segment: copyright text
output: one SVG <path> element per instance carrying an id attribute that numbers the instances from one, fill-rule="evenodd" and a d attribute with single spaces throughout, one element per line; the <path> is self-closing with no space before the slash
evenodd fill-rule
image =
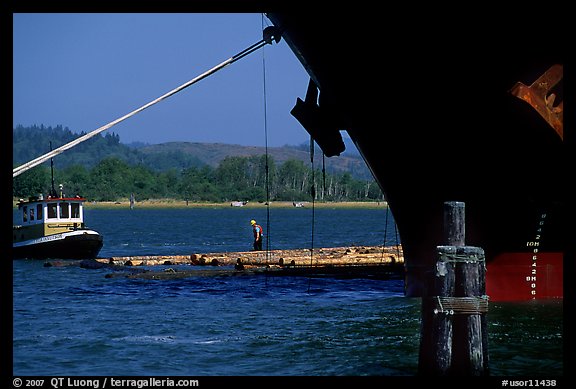
<path id="1" fill-rule="evenodd" d="M 200 387 L 199 380 L 193 379 L 183 379 L 161 378 L 150 377 L 144 378 L 123 378 L 101 377 L 80 378 L 66 377 L 55 377 L 51 378 L 47 377 L 39 378 L 24 378 L 14 377 L 12 383 L 14 388 L 47 388 L 51 387 L 55 389 L 76 388 L 91 388 L 95 389 L 106 388 L 136 388 L 140 389 L 144 388 L 165 387 L 178 387 L 182 388 L 191 387 Z"/>

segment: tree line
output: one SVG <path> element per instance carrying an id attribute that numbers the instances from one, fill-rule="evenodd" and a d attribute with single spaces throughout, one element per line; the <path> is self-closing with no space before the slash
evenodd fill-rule
<path id="1" fill-rule="evenodd" d="M 79 144 L 69 151 L 58 155 L 55 159 L 57 167 L 64 168 L 74 165 L 81 165 L 91 169 L 106 157 L 116 157 L 131 165 L 142 165 L 159 172 L 174 168 L 180 170 L 192 167 L 200 167 L 207 164 L 215 168 L 226 155 L 240 156 L 265 154 L 264 148 L 243 146 L 222 144 L 179 142 L 172 142 L 154 145 L 137 142 L 126 144 L 120 142 L 120 136 L 111 131 L 104 134 L 99 134 Z M 40 125 L 25 126 L 17 125 L 13 128 L 13 164 L 20 165 L 48 152 L 51 148 L 54 149 L 70 142 L 85 134 L 85 132 L 75 133 L 61 125 L 55 127 Z M 365 180 L 372 180 L 372 175 L 351 141 L 344 156 L 326 159 L 325 170 L 334 174 L 348 172 L 356 179 Z M 310 145 L 307 143 L 299 145 L 288 145 L 270 148 L 268 155 L 272 156 L 282 163 L 289 159 L 301 160 L 306 164 L 309 160 Z M 320 149 L 315 147 L 317 155 L 321 155 Z"/>
<path id="2" fill-rule="evenodd" d="M 13 130 L 13 138 L 12 147 L 14 164 L 22 164 L 50 151 L 50 146 L 54 149 L 75 140 L 87 132 L 74 133 L 67 127 L 60 125 L 54 127 L 41 125 L 34 125 L 27 127 L 18 124 Z M 74 165 L 81 165 L 92 168 L 105 157 L 117 157 L 130 164 L 136 164 L 141 163 L 143 157 L 138 151 L 120 143 L 120 136 L 112 132 L 108 132 L 103 135 L 99 134 L 79 144 L 67 152 L 58 155 L 56 162 L 58 167 L 66 167 Z"/>
<path id="3" fill-rule="evenodd" d="M 163 171 L 156 171 L 141 164 L 130 164 L 117 157 L 106 157 L 93 167 L 86 167 L 80 164 L 71 165 L 61 169 L 54 167 L 54 182 L 56 190 L 62 183 L 64 194 L 71 196 L 79 195 L 93 201 L 116 201 L 129 198 L 133 193 L 137 201 L 152 199 L 167 198 L 198 202 L 257 201 L 309 201 L 313 199 L 319 201 L 377 201 L 383 199 L 382 191 L 374 180 L 354 179 L 350 173 L 332 174 L 323 172 L 320 168 L 308 166 L 299 160 L 289 160 L 277 165 L 271 156 L 261 155 L 245 157 L 232 156 L 224 158 L 217 167 L 203 166 L 180 169 L 173 168 Z M 13 179 L 13 196 L 17 198 L 26 198 L 40 193 L 48 194 L 52 186 L 50 165 L 46 163 L 29 170 Z"/>

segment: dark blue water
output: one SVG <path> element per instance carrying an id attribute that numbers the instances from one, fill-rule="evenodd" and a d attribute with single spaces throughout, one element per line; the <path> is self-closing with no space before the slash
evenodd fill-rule
<path id="1" fill-rule="evenodd" d="M 137 209 L 132 211 L 106 210 L 87 210 L 87 224 L 105 235 L 105 244 L 100 254 L 104 256 L 182 254 L 230 251 L 248 251 L 252 249 L 252 230 L 250 224 L 250 219 L 256 219 L 264 229 L 271 249 L 282 249 L 320 247 L 335 247 L 353 245 L 382 245 L 385 239 L 388 246 L 399 243 L 391 214 L 387 216 L 386 208 L 370 209 L 316 209 L 312 218 L 312 209 L 292 208 L 269 209 L 269 223 L 266 207 L 256 209 L 232 208 Z"/>
<path id="2" fill-rule="evenodd" d="M 321 376 L 412 376 L 417 374 L 420 333 L 420 298 L 404 298 L 402 281 L 322 279 L 302 277 L 203 277 L 174 280 L 135 280 L 105 277 L 111 270 L 92 270 L 75 267 L 43 267 L 43 261 L 13 260 L 13 374 L 18 375 L 82 375 L 291 376 L 298 375 Z M 249 250 L 251 246 L 250 219 L 255 218 L 268 230 L 272 249 L 311 247 L 311 209 L 270 209 L 270 224 L 266 224 L 266 209 L 232 209 L 86 210 L 86 224 L 104 234 L 105 243 L 100 256 L 167 254 Z M 515 303 L 491 303 L 488 314 L 490 365 L 491 375 L 548 377 L 563 376 L 562 301 Z M 385 234 L 385 210 L 316 209 L 314 221 L 314 247 L 382 244 L 385 235 L 390 244 L 397 240 L 390 220 Z"/>

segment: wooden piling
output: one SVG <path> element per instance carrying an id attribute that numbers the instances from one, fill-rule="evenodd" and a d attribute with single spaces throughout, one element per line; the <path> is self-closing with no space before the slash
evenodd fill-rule
<path id="1" fill-rule="evenodd" d="M 487 325 L 486 316 L 489 301 L 485 293 L 485 265 L 483 249 L 465 245 L 465 229 L 464 202 L 447 202 L 444 206 L 444 241 L 449 245 L 437 247 L 438 260 L 432 273 L 434 277 L 429 291 L 422 301 L 422 319 L 419 364 L 419 375 L 439 375 L 484 376 L 488 375 Z"/>

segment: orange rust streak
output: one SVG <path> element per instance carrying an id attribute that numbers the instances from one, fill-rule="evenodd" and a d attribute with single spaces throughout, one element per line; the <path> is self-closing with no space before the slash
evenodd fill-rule
<path id="1" fill-rule="evenodd" d="M 546 102 L 546 89 L 540 88 L 535 83 L 529 87 L 520 82 L 518 82 L 512 89 L 510 92 L 515 96 L 525 101 L 535 109 L 548 123 L 557 133 L 563 141 L 563 101 L 557 107 L 549 106 Z M 537 91 L 541 92 L 544 96 L 540 96 Z M 555 100 L 553 96 L 551 101 Z"/>

